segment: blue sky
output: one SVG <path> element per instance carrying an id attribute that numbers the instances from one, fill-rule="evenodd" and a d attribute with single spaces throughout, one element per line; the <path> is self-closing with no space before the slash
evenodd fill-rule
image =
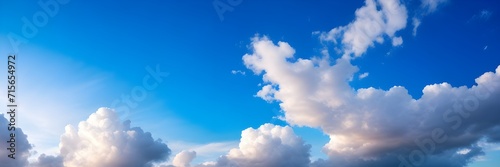
<path id="1" fill-rule="evenodd" d="M 37 152 L 29 161 L 36 161 L 36 156 L 42 153 L 57 156 L 60 152 L 60 136 L 65 133 L 65 126 L 69 124 L 76 127 L 80 121 L 84 121 L 100 107 L 110 107 L 114 101 L 130 94 L 134 88 L 143 84 L 143 78 L 149 74 L 147 68 L 158 68 L 169 74 L 156 88 L 147 91 L 147 96 L 128 112 L 118 112 L 121 119 L 131 121 L 133 125 L 151 133 L 154 139 L 160 138 L 173 152 L 166 164 L 170 164 L 175 155 L 183 150 L 194 150 L 198 153 L 192 164 L 213 161 L 233 148 L 237 148 L 243 129 L 257 128 L 266 123 L 292 127 L 295 133 L 311 146 L 311 161 L 330 158 L 322 150 L 337 129 L 330 131 L 326 124 L 310 125 L 291 118 L 279 119 L 287 110 L 279 106 L 289 104 L 287 100 L 276 97 L 271 101 L 264 100 L 256 95 L 269 82 L 251 66 L 252 62 L 243 62 L 242 57 L 246 54 L 252 55 L 257 52 L 251 38 L 265 36 L 276 44 L 280 41 L 288 43 L 295 51 L 294 57 L 286 59 L 292 62 L 302 59 L 325 56 L 323 51 L 328 51 L 331 62 L 345 54 L 347 43 L 321 40 L 321 36 L 326 34 L 334 28 L 348 25 L 356 19 L 355 11 L 365 5 L 365 0 L 348 1 L 286 1 L 243 0 L 230 11 L 223 12 L 221 20 L 211 1 L 198 2 L 190 1 L 149 1 L 145 2 L 83 1 L 73 0 L 66 4 L 60 4 L 55 16 L 49 18 L 45 26 L 37 28 L 38 32 L 19 47 L 18 73 L 20 108 L 19 123 Z M 407 17 L 403 28 L 398 28 L 394 35 L 379 35 L 384 42 L 373 42 L 361 56 L 353 56 L 350 62 L 359 69 L 347 84 L 354 90 L 371 87 L 382 90 L 388 90 L 395 86 L 403 86 L 414 100 L 422 98 L 424 86 L 445 82 L 454 87 L 476 85 L 475 79 L 487 72 L 494 71 L 500 63 L 500 22 L 498 2 L 485 0 L 471 2 L 451 0 L 437 0 L 407 1 L 396 1 L 405 7 Z M 1 0 L 0 5 L 0 52 L 3 56 L 14 52 L 7 36 L 13 33 L 23 37 L 23 16 L 31 21 L 34 14 L 44 10 L 35 2 L 22 2 Z M 468 165 L 472 167 L 488 167 L 499 163 L 499 145 L 493 144 L 483 150 L 486 154 Z M 403 43 L 395 46 L 391 43 L 393 37 L 402 37 Z M 420 23 L 415 35 L 413 19 L 418 19 Z M 438 4 L 436 8 L 426 7 L 425 3 Z M 270 81 L 275 86 L 285 83 Z M 269 66 L 264 73 L 271 75 Z M 366 78 L 357 77 L 365 72 Z"/>

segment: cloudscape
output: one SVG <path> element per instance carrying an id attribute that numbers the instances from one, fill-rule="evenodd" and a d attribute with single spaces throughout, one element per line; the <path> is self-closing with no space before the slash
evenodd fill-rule
<path id="1" fill-rule="evenodd" d="M 3 24 L 0 30 L 0 52 L 4 59 L 3 68 L 4 88 L 0 104 L 6 108 L 0 114 L 0 166 L 11 167 L 368 167 L 500 167 L 500 16 L 500 3 L 488 0 L 469 2 L 454 0 L 379 0 L 331 1 L 251 1 L 243 0 L 115 2 L 59 0 L 41 0 L 30 2 L 0 1 L 0 19 Z"/>

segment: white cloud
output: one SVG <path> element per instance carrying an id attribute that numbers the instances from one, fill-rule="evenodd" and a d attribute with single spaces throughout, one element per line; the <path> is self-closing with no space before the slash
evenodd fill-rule
<path id="1" fill-rule="evenodd" d="M 335 28 L 326 33 L 320 34 L 320 39 L 324 41 L 331 41 L 338 45 L 337 39 L 340 38 L 343 45 L 343 50 L 344 56 L 349 56 L 352 54 L 355 56 L 360 56 L 365 53 L 369 46 L 373 46 L 374 42 L 382 43 L 385 35 L 391 38 L 395 35 L 396 32 L 406 27 L 407 19 L 407 11 L 405 6 L 398 0 L 366 0 L 364 6 L 356 10 L 355 14 L 356 16 L 355 20 L 347 25 Z"/>
<path id="2" fill-rule="evenodd" d="M 353 89 L 348 83 L 358 69 L 345 59 L 337 59 L 332 66 L 327 56 L 320 60 L 312 60 L 299 58 L 293 62 L 294 49 L 285 42 L 279 42 L 275 44 L 266 37 L 254 37 L 252 43 L 253 53 L 243 56 L 244 64 L 251 70 L 257 74 L 263 74 L 263 81 L 270 85 L 276 85 L 273 90 L 269 95 L 262 94 L 261 97 L 271 97 L 278 102 L 285 115 L 285 120 L 292 125 L 314 127 L 320 128 L 332 138 L 329 143 L 325 145 L 324 150 L 331 158 L 324 163 L 335 163 L 341 166 L 366 166 L 371 163 L 380 164 L 384 166 L 399 166 L 398 156 L 407 157 L 411 150 L 420 148 L 414 139 L 421 139 L 430 135 L 434 128 L 444 129 L 447 136 L 454 140 L 447 140 L 446 144 L 438 145 L 430 155 L 424 166 L 430 166 L 446 162 L 455 166 L 464 166 L 474 157 L 482 153 L 481 148 L 473 145 L 485 136 L 494 141 L 500 141 L 500 135 L 496 135 L 500 130 L 500 119 L 498 111 L 500 104 L 496 102 L 500 97 L 500 66 L 496 69 L 496 73 L 488 72 L 476 79 L 476 85 L 472 87 L 453 87 L 447 83 L 428 85 L 423 90 L 423 96 L 419 99 L 413 99 L 406 89 L 400 86 L 395 86 L 388 90 L 371 88 Z M 459 149 L 471 149 L 467 154 L 456 154 Z M 461 128 L 454 129 L 457 125 Z"/>
<path id="3" fill-rule="evenodd" d="M 360 80 L 365 78 L 369 76 L 369 73 L 367 72 L 360 74 L 358 78 L 360 79 Z"/>
<path id="4" fill-rule="evenodd" d="M 70 125 L 66 126 L 65 133 L 61 136 L 60 149 L 60 154 L 64 160 L 64 166 L 70 167 L 83 166 L 108 167 L 117 167 L 132 166 L 136 167 L 149 166 L 154 162 L 166 161 L 170 153 L 170 149 L 160 140 L 154 140 L 149 132 L 144 132 L 140 127 L 130 127 L 130 121 L 126 121 L 122 123 L 117 115 L 113 110 L 106 108 L 100 108 L 85 121 L 80 122 L 77 128 Z"/>
<path id="5" fill-rule="evenodd" d="M 393 37 L 392 40 L 392 45 L 394 46 L 398 46 L 402 44 L 403 44 L 403 40 L 402 37 Z"/>
<path id="6" fill-rule="evenodd" d="M 272 102 L 274 98 L 273 95 L 274 97 L 274 92 L 276 92 L 275 87 L 274 89 L 272 85 L 267 85 L 263 86 L 261 90 L 257 92 L 256 96 L 261 98 L 267 101 L 268 102 Z"/>
<path id="7" fill-rule="evenodd" d="M 244 71 L 238 70 L 232 70 L 231 73 L 236 75 L 237 74 L 245 75 L 246 73 Z"/>
<path id="8" fill-rule="evenodd" d="M 239 146 L 239 148 L 231 149 L 228 154 L 218 159 L 217 162 L 208 162 L 198 165 L 201 166 L 224 167 L 228 166 L 245 167 L 306 167 L 310 163 L 309 156 L 310 145 L 305 144 L 303 140 L 300 137 L 296 136 L 291 127 L 287 126 L 284 127 L 270 124 L 264 124 L 257 129 L 249 128 L 243 131 Z"/>
<path id="9" fill-rule="evenodd" d="M 196 158 L 196 152 L 194 151 L 182 151 L 175 156 L 173 160 L 173 165 L 176 167 L 188 167 L 192 166 L 190 164 L 193 159 Z"/>

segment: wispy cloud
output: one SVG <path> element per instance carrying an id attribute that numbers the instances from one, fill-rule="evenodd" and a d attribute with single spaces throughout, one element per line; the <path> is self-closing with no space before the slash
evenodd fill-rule
<path id="1" fill-rule="evenodd" d="M 475 14 L 466 22 L 469 23 L 476 21 L 488 21 L 491 17 L 493 14 L 493 12 L 489 10 L 484 9 L 482 10 L 476 14 Z"/>
<path id="2" fill-rule="evenodd" d="M 360 74 L 358 77 L 360 80 L 365 78 L 369 76 L 369 73 L 367 72 Z"/>
<path id="3" fill-rule="evenodd" d="M 418 29 L 422 22 L 422 19 L 426 16 L 437 11 L 439 8 L 441 6 L 448 2 L 448 0 L 420 0 L 420 2 L 421 4 L 419 9 L 417 9 L 412 19 L 413 31 L 413 36 L 416 36 L 417 34 Z"/>
<path id="4" fill-rule="evenodd" d="M 244 71 L 238 70 L 232 70 L 231 73 L 236 75 L 237 74 L 245 75 L 246 73 Z"/>

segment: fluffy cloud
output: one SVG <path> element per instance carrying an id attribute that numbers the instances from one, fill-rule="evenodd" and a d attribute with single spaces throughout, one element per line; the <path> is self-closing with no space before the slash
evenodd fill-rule
<path id="1" fill-rule="evenodd" d="M 8 155 L 12 153 L 6 148 L 9 148 L 10 143 L 6 142 L 11 139 L 10 135 L 12 131 L 8 131 L 7 127 L 10 122 L 7 120 L 3 114 L 0 114 L 0 163 L 3 166 L 17 166 L 22 167 L 28 165 L 28 158 L 30 155 L 30 150 L 32 149 L 32 145 L 27 141 L 27 135 L 23 133 L 22 129 L 16 126 L 15 133 L 14 131 L 15 137 L 15 159 L 8 158 Z"/>
<path id="2" fill-rule="evenodd" d="M 154 140 L 149 132 L 144 132 L 140 127 L 130 127 L 130 121 L 121 122 L 118 116 L 113 110 L 106 108 L 100 108 L 85 121 L 80 122 L 77 129 L 70 125 L 66 126 L 65 133 L 61 136 L 60 149 L 60 153 L 63 158 L 64 166 L 70 167 L 83 166 L 106 167 L 129 167 L 152 166 L 152 163 L 166 160 L 170 153 L 170 149 L 160 140 Z"/>
<path id="3" fill-rule="evenodd" d="M 395 86 L 388 90 L 384 90 L 373 88 L 365 88 L 356 90 L 349 85 L 350 80 L 359 69 L 346 59 L 338 59 L 332 64 L 328 57 L 309 59 L 292 59 L 295 51 L 289 44 L 282 42 L 275 44 L 266 37 L 254 37 L 252 41 L 253 53 L 244 55 L 243 60 L 245 65 L 256 74 L 263 74 L 263 80 L 267 83 L 260 92 L 259 96 L 268 101 L 273 100 L 279 102 L 284 112 L 286 121 L 293 125 L 315 127 L 320 128 L 330 136 L 330 142 L 323 147 L 330 159 L 317 162 L 313 165 L 329 164 L 336 164 L 340 166 L 367 166 L 367 164 L 378 164 L 382 166 L 397 166 L 407 161 L 410 165 L 439 166 L 465 166 L 474 157 L 482 154 L 481 147 L 477 147 L 477 142 L 485 138 L 497 143 L 500 124 L 500 105 L 497 101 L 500 97 L 500 66 L 493 72 L 487 72 L 476 79 L 476 85 L 469 87 L 454 87 L 447 83 L 428 85 L 423 90 L 423 96 L 418 99 L 412 98 L 404 87 Z M 464 149 L 474 150 L 464 154 L 458 152 Z"/>
<path id="4" fill-rule="evenodd" d="M 406 27 L 407 21 L 407 11 L 405 6 L 398 0 L 366 0 L 364 6 L 356 10 L 355 15 L 356 15 L 356 19 L 348 25 L 335 28 L 326 33 L 322 33 L 320 37 L 322 41 L 331 41 L 338 44 L 337 40 L 340 38 L 342 43 L 344 56 L 350 56 L 352 53 L 355 56 L 360 56 L 371 46 L 373 46 L 374 41 L 381 43 L 384 41 L 384 35 L 385 35 L 396 41 L 392 43 L 398 45 L 402 44 L 402 37 L 395 37 L 396 32 Z"/>
<path id="5" fill-rule="evenodd" d="M 182 151 L 175 156 L 173 160 L 173 165 L 176 167 L 188 167 L 192 166 L 190 164 L 192 160 L 196 157 L 196 152 L 194 151 Z"/>
<path id="6" fill-rule="evenodd" d="M 392 40 L 392 45 L 394 46 L 398 46 L 402 44 L 403 44 L 403 40 L 402 37 L 394 37 Z"/>
<path id="7" fill-rule="evenodd" d="M 308 166 L 310 162 L 309 157 L 309 153 L 311 146 L 304 143 L 304 142 L 300 137 L 296 136 L 291 127 L 287 126 L 283 127 L 270 124 L 265 124 L 256 129 L 248 128 L 242 132 L 242 136 L 240 141 L 239 148 L 232 149 L 228 154 L 219 158 L 217 162 L 207 162 L 198 166 L 215 167 L 271 167 L 304 167 Z"/>

